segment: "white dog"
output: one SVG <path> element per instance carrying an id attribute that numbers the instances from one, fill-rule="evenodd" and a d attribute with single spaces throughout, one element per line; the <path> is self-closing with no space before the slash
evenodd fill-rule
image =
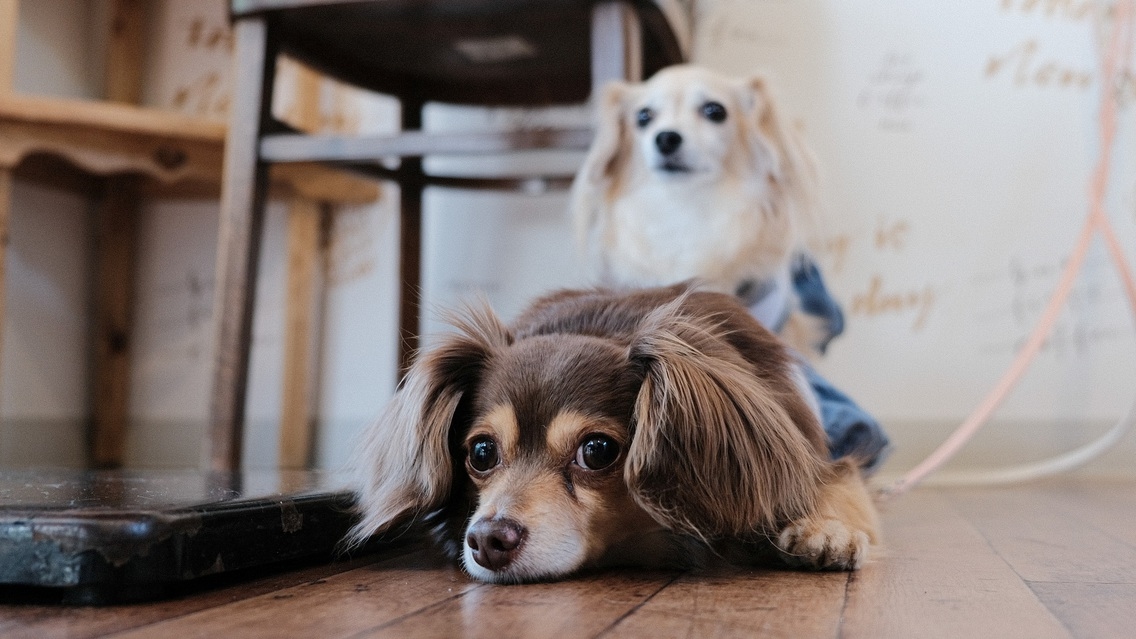
<path id="1" fill-rule="evenodd" d="M 731 79 L 699 67 L 684 65 L 662 70 L 644 84 L 613 83 L 606 88 L 599 103 L 598 134 L 573 186 L 571 208 L 579 237 L 602 281 L 628 285 L 663 285 L 696 278 L 708 289 L 738 295 L 768 327 L 779 332 L 798 348 L 820 350 L 842 327 L 842 314 L 823 288 L 817 270 L 806 258 L 794 262 L 794 256 L 804 256 L 807 239 L 815 230 L 815 168 L 809 151 L 779 113 L 765 79 Z M 802 279 L 814 275 L 829 306 L 822 308 L 800 294 Z"/>

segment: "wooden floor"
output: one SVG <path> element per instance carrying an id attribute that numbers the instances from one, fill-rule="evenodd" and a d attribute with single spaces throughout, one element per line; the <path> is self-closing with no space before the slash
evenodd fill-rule
<path id="1" fill-rule="evenodd" d="M 708 574 L 636 571 L 610 572 L 552 584 L 501 587 L 471 583 L 460 571 L 418 551 L 403 551 L 338 566 L 314 568 L 227 586 L 160 603 L 106 608 L 67 608 L 36 605 L 0 605 L 0 637 L 316 637 L 324 639 L 347 637 L 652 637 L 959 637 L 963 638 L 1136 637 L 1136 482 L 1068 481 L 1007 489 L 921 489 L 887 506 L 884 513 L 885 547 L 868 566 L 855 574 L 778 571 L 731 571 Z"/>

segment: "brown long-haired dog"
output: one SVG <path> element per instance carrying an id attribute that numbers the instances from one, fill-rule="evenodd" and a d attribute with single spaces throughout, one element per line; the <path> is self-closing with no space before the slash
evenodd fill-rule
<path id="1" fill-rule="evenodd" d="M 853 459 L 829 460 L 823 431 L 805 395 L 795 362 L 780 342 L 729 295 L 694 290 L 684 285 L 624 292 L 601 289 L 562 291 L 538 300 L 509 327 L 485 307 L 455 321 L 457 331 L 420 356 L 383 415 L 367 434 L 362 456 L 356 542 L 405 521 L 424 523 L 475 579 L 504 583 L 558 578 L 585 568 L 618 564 L 686 566 L 712 556 L 743 560 L 772 555 L 792 565 L 824 569 L 858 568 L 876 537 L 876 513 Z"/>

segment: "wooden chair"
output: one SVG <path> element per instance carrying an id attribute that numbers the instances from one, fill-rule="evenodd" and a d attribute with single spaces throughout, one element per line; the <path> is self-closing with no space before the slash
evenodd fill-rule
<path id="1" fill-rule="evenodd" d="M 593 133 L 580 129 L 434 135 L 422 131 L 422 107 L 428 102 L 497 106 L 537 106 L 585 102 L 594 87 L 611 79 L 635 79 L 685 59 L 689 29 L 688 14 L 679 0 L 273 0 L 231 0 L 236 40 L 233 100 L 223 182 L 216 299 L 217 334 L 211 417 L 211 467 L 219 472 L 237 468 L 241 454 L 257 256 L 263 222 L 266 170 L 270 164 L 319 161 L 341 165 L 399 183 L 401 196 L 399 320 L 400 324 L 399 371 L 405 371 L 417 344 L 422 190 L 427 186 L 508 189 L 521 187 L 534 176 L 508 176 L 492 179 L 430 175 L 423 171 L 424 155 L 478 155 L 530 149 L 586 149 Z M 289 130 L 270 116 L 276 58 L 282 52 L 347 83 L 397 97 L 402 103 L 401 134 L 358 137 L 307 135 Z M 568 185 L 572 176 L 541 176 L 557 187 Z M 398 169 L 386 168 L 379 159 L 400 157 Z"/>

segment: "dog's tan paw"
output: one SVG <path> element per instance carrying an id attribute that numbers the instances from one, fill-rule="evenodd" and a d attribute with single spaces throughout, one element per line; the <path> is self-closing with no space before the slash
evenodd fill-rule
<path id="1" fill-rule="evenodd" d="M 866 532 L 850 528 L 843 522 L 836 519 L 822 519 L 795 523 L 785 528 L 777 538 L 776 545 L 782 559 L 790 565 L 823 570 L 854 570 L 859 568 L 866 559 L 871 544 L 869 536 Z"/>

